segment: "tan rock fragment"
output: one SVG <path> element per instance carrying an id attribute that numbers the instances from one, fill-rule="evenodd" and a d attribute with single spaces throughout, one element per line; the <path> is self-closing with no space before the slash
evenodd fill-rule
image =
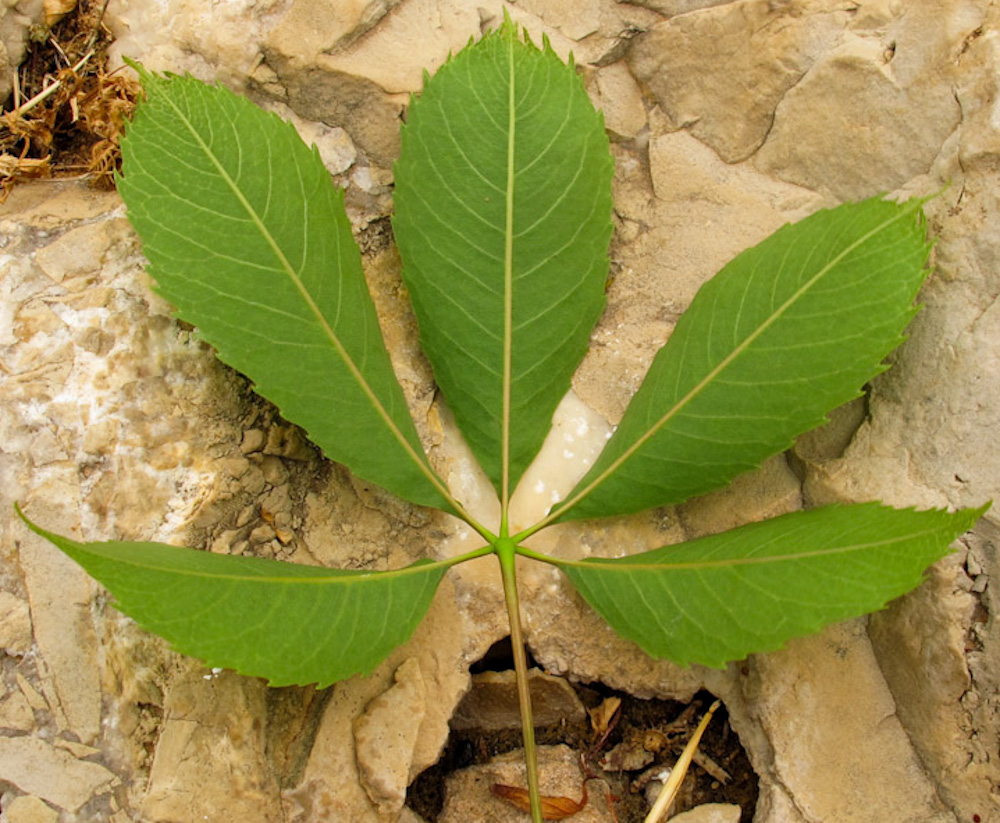
<path id="1" fill-rule="evenodd" d="M 939 82 L 943 67 L 929 68 L 924 76 L 901 82 L 881 42 L 855 37 L 818 61 L 806 77 L 784 97 L 775 114 L 773 127 L 754 161 L 759 168 L 795 184 L 830 193 L 840 199 L 859 199 L 898 187 L 911 178 L 928 171 L 944 143 L 959 123 L 960 108 L 949 85 Z"/>
<path id="2" fill-rule="evenodd" d="M 91 617 L 90 605 L 94 590 L 94 583 L 79 567 L 54 547 L 33 535 L 25 535 L 21 543 L 20 561 L 24 574 L 31 608 L 35 639 L 40 653 L 39 672 L 48 703 L 61 726 L 73 732 L 82 743 L 90 743 L 98 738 L 101 728 L 101 694 L 97 656 L 97 640 Z M 41 513 L 33 509 L 34 517 Z"/>
<path id="3" fill-rule="evenodd" d="M 0 647 L 10 655 L 24 655 L 32 645 L 32 632 L 28 604 L 27 602 L 6 591 L 0 591 Z"/>
<path id="4" fill-rule="evenodd" d="M 271 823 L 283 820 L 276 781 L 265 755 L 265 688 L 262 681 L 241 677 L 230 672 L 213 673 L 192 662 L 169 687 L 164 699 L 164 719 L 149 777 L 148 788 L 141 807 L 142 819 L 154 823 L 171 823 L 178 820 L 200 820 L 207 816 L 211 819 Z"/>
<path id="5" fill-rule="evenodd" d="M 472 686 L 451 717 L 451 728 L 457 730 L 482 730 L 519 729 L 521 725 L 515 671 L 508 670 L 500 672 L 487 671 L 472 676 Z M 529 691 L 531 695 L 533 721 L 536 726 L 546 726 L 562 722 L 577 723 L 586 720 L 586 711 L 569 682 L 565 678 L 553 676 L 532 668 L 528 674 Z"/>
<path id="6" fill-rule="evenodd" d="M 963 729 L 967 723 L 967 708 L 961 701 L 973 686 L 966 658 L 966 646 L 978 598 L 959 589 L 956 578 L 965 573 L 960 567 L 960 557 L 953 556 L 932 567 L 924 584 L 906 596 L 894 601 L 888 610 L 873 615 L 870 624 L 872 643 L 899 710 L 899 714 L 925 764 L 941 783 L 946 797 L 974 796 L 992 781 L 988 765 L 973 754 Z M 970 804 L 968 810 L 970 817 L 976 806 Z M 969 803 L 958 799 L 959 806 Z"/>
<path id="7" fill-rule="evenodd" d="M 625 63 L 620 61 L 594 72 L 593 79 L 587 82 L 593 104 L 603 112 L 606 128 L 612 140 L 629 140 L 635 137 L 646 124 L 647 119 L 641 91 Z"/>
<path id="8" fill-rule="evenodd" d="M 409 766 L 425 712 L 427 691 L 417 658 L 408 658 L 395 672 L 393 686 L 373 700 L 362 715 L 354 720 L 353 726 L 357 760 L 361 781 L 373 802 L 383 813 L 399 813 L 405 801 L 406 788 L 410 781 Z"/>
<path id="9" fill-rule="evenodd" d="M 74 812 L 96 795 L 108 791 L 117 777 L 101 764 L 78 760 L 69 753 L 32 736 L 17 737 L 0 737 L 0 780 L 8 781 L 26 793 L 35 795 L 69 812 Z"/>
<path id="10" fill-rule="evenodd" d="M 546 24 L 553 27 L 566 37 L 577 42 L 598 31 L 600 27 L 601 9 L 601 0 L 518 0 L 517 6 L 542 19 Z"/>
<path id="11" fill-rule="evenodd" d="M 790 641 L 784 650 L 750 658 L 750 674 L 745 682 L 746 694 L 774 749 L 774 773 L 806 820 L 849 820 L 853 823 L 883 823 L 888 820 L 929 820 L 943 808 L 896 715 L 894 702 L 877 664 L 861 620 L 828 627 L 821 635 Z M 878 772 L 878 791 L 857 776 Z"/>
<path id="12" fill-rule="evenodd" d="M 285 54 L 295 55 L 304 54 L 312 55 L 344 48 L 367 32 L 398 4 L 401 0 L 294 0 L 287 12 L 270 33 L 269 46 Z"/>
<path id="13" fill-rule="evenodd" d="M 628 2 L 656 11 L 668 16 L 672 16 L 715 6 L 724 5 L 732 0 L 628 0 Z"/>
<path id="14" fill-rule="evenodd" d="M 50 244 L 38 250 L 35 255 L 36 262 L 54 282 L 61 283 L 69 279 L 91 275 L 100 270 L 107 252 L 114 243 L 122 241 L 131 234 L 127 221 L 123 218 L 111 220 L 103 220 L 71 229 Z"/>
<path id="15" fill-rule="evenodd" d="M 393 673 L 411 659 L 417 662 L 425 688 L 422 722 L 407 763 L 408 781 L 437 760 L 449 734 L 448 720 L 459 699 L 468 687 L 467 654 L 483 653 L 476 646 L 493 642 L 496 636 L 482 638 L 474 646 L 468 639 L 473 627 L 466 627 L 463 639 L 464 616 L 457 610 L 456 589 L 449 578 L 445 578 L 438 590 L 427 615 L 407 644 L 397 650 L 368 678 L 356 677 L 336 684 L 319 726 L 308 760 L 298 785 L 284 793 L 286 807 L 293 810 L 287 815 L 287 823 L 311 823 L 315 820 L 342 820 L 354 823 L 382 823 L 386 819 L 362 786 L 354 723 L 380 695 L 392 691 Z M 401 688 L 401 702 L 408 703 L 419 695 L 414 664 L 401 674 L 410 684 Z"/>
<path id="16" fill-rule="evenodd" d="M 387 168 L 399 151 L 399 114 L 406 98 L 395 101 L 388 95 L 417 91 L 422 86 L 422 71 L 437 68 L 451 51 L 458 51 L 479 28 L 479 17 L 474 7 L 445 0 L 410 0 L 386 15 L 396 2 L 352 2 L 345 5 L 327 0 L 297 0 L 270 34 L 265 45 L 267 63 L 287 91 L 286 103 L 300 116 L 345 129 L 354 141 L 378 163 Z M 368 34 L 357 40 L 358 31 Z"/>
<path id="17" fill-rule="evenodd" d="M 23 693 L 19 691 L 12 691 L 0 701 L 0 728 L 27 732 L 33 730 L 35 723 L 35 717 L 33 708 Z"/>
<path id="18" fill-rule="evenodd" d="M 809 14 L 815 11 L 832 12 L 839 5 L 833 2 L 820 3 L 798 0 L 776 3 L 765 0 L 741 0 L 695 13 L 671 17 L 637 39 L 628 61 L 634 74 L 655 96 L 674 129 L 687 127 L 694 135 L 712 147 L 726 162 L 737 162 L 750 156 L 765 141 L 775 110 L 785 93 L 801 79 L 826 44 L 835 38 L 838 27 L 837 14 Z"/>
<path id="19" fill-rule="evenodd" d="M 50 707 L 44 696 L 36 689 L 19 670 L 14 676 L 21 694 L 32 709 L 38 711 L 48 711 Z"/>
<path id="20" fill-rule="evenodd" d="M 23 795 L 13 799 L 3 808 L 7 823 L 56 823 L 60 814 L 40 798 L 33 795 Z"/>
<path id="21" fill-rule="evenodd" d="M 727 488 L 695 498 L 679 507 L 679 515 L 689 537 L 693 538 L 716 533 L 798 510 L 802 504 L 801 485 L 783 455 L 777 455 L 764 463 L 758 470 L 738 476 Z"/>
<path id="22" fill-rule="evenodd" d="M 670 818 L 671 823 L 740 823 L 742 810 L 738 805 L 715 803 L 701 805 Z"/>

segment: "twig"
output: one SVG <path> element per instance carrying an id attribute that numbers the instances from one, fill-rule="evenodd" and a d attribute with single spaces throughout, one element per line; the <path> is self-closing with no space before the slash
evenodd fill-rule
<path id="1" fill-rule="evenodd" d="M 658 823 L 676 796 L 682 782 L 690 766 L 694 754 L 702 736 L 714 712 L 721 705 L 721 701 L 716 700 L 705 714 L 676 763 L 658 796 L 644 823 Z"/>
<path id="2" fill-rule="evenodd" d="M 14 118 L 19 117 L 26 113 L 38 105 L 54 93 L 62 85 L 62 80 L 57 79 L 49 86 L 44 89 L 22 105 L 14 109 L 10 113 Z M 93 48 L 84 55 L 84 56 L 70 71 L 76 74 L 94 54 Z"/>

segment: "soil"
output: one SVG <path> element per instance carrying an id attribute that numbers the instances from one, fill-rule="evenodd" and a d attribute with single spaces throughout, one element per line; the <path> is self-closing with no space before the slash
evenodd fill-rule
<path id="1" fill-rule="evenodd" d="M 590 722 L 562 723 L 534 729 L 538 746 L 564 744 L 579 751 L 586 769 L 609 784 L 611 794 L 610 803 L 619 823 L 642 823 L 651 808 L 643 790 L 652 773 L 674 763 L 704 712 L 716 698 L 706 691 L 698 692 L 690 703 L 657 699 L 643 700 L 598 684 L 572 684 L 583 705 L 591 710 L 609 698 L 621 699 L 621 705 L 606 734 L 597 735 Z M 741 823 L 752 821 L 758 798 L 758 779 L 739 740 L 731 728 L 724 705 L 717 710 L 700 743 L 699 750 L 732 778 L 723 782 L 696 764 L 692 765 L 675 801 L 674 815 L 705 803 L 730 803 L 742 807 Z M 436 821 L 444 806 L 446 781 L 451 772 L 486 763 L 495 757 L 523 747 L 519 729 L 496 731 L 453 731 L 439 761 L 417 777 L 408 790 L 407 805 L 430 823 Z M 648 762 L 636 769 L 601 768 L 600 761 L 616 747 L 648 740 L 652 738 L 667 742 Z M 510 641 L 501 641 L 471 671 L 504 671 Z"/>

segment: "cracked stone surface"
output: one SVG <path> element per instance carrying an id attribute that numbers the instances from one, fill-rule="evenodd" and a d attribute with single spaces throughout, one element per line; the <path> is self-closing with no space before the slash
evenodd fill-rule
<path id="1" fill-rule="evenodd" d="M 969 506 L 1000 497 L 1000 313 L 1000 80 L 1000 8 L 989 0 L 701 0 L 462 2 L 455 0 L 249 0 L 215 5 L 185 0 L 111 0 L 106 20 L 118 38 L 114 56 L 225 83 L 295 121 L 346 193 L 385 336 L 424 444 L 440 473 L 487 514 L 494 505 L 455 434 L 419 348 L 387 222 L 400 116 L 421 75 L 508 12 L 565 57 L 572 50 L 592 99 L 604 109 L 615 161 L 615 232 L 607 308 L 562 414 L 554 442 L 579 430 L 599 438 L 617 423 L 657 350 L 701 284 L 734 254 L 819 208 L 878 191 L 926 197 L 934 267 L 908 341 L 863 399 L 836 412 L 830 424 L 726 490 L 698 500 L 588 528 L 569 523 L 541 534 L 538 549 L 570 558 L 630 553 L 806 506 L 877 499 L 899 506 Z M 400 801 L 408 781 L 438 758 L 453 711 L 469 687 L 468 667 L 507 632 L 496 564 L 485 558 L 451 571 L 414 637 L 373 672 L 327 690 L 277 689 L 180 658 L 115 612 L 103 591 L 13 518 L 13 501 L 48 527 L 82 539 L 148 539 L 351 568 L 387 568 L 458 551 L 470 534 L 331 467 L 150 294 L 139 248 L 117 198 L 68 182 L 20 186 L 0 208 L 0 548 L 0 780 L 10 823 L 230 819 L 251 823 L 414 822 Z M 611 633 L 550 569 L 523 567 L 525 622 L 534 657 L 548 672 L 652 696 L 686 699 L 703 687 L 722 697 L 762 784 L 754 823 L 956 823 L 1000 821 L 1000 636 L 997 632 L 1000 520 L 990 513 L 929 576 L 925 585 L 882 612 L 714 671 L 655 662 Z M 37 3 L 19 1 L 0 10 L 0 59 L 10 59 Z M 482 777 L 463 775 L 451 784 L 450 808 L 491 800 Z M 567 758 L 564 795 L 578 797 L 579 776 Z M 523 500 L 525 519 L 540 500 Z"/>

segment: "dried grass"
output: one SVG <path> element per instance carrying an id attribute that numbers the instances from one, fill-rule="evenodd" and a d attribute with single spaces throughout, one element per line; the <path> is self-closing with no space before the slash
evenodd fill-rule
<path id="1" fill-rule="evenodd" d="M 21 180 L 45 178 L 84 178 L 97 188 L 114 188 L 114 176 L 120 169 L 120 141 L 124 125 L 131 116 L 141 88 L 127 73 L 106 73 L 102 68 L 111 36 L 101 21 L 108 0 L 82 0 L 63 12 L 65 16 L 51 27 L 35 33 L 34 41 L 14 80 L 14 93 L 0 117 L 0 203 Z"/>

